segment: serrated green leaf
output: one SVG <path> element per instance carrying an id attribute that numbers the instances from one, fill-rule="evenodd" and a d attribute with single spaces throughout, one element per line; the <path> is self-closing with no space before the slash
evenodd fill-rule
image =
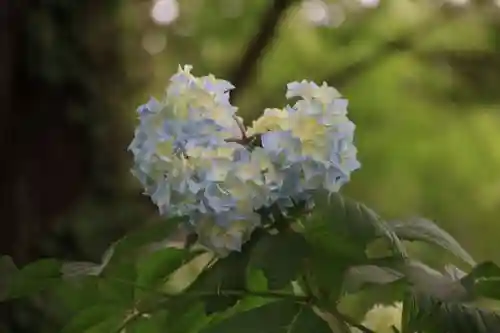
<path id="1" fill-rule="evenodd" d="M 418 331 L 422 331 L 432 333 L 441 333 L 445 332 L 454 333 L 500 333 L 500 314 L 496 312 L 457 302 L 446 302 L 438 300 L 429 295 L 419 294 L 412 295 L 412 299 L 413 308 L 408 319 L 408 323 L 403 330 L 403 333 Z"/>
<path id="2" fill-rule="evenodd" d="M 272 302 L 256 308 L 247 311 L 241 312 L 222 321 L 204 328 L 200 333 L 232 333 L 236 332 L 243 333 L 253 333 L 257 332 L 266 333 L 308 333 L 312 332 L 319 333 L 331 333 L 330 329 L 327 323 L 321 318 L 308 306 L 298 304 L 288 300 L 279 300 L 281 301 Z"/>
<path id="3" fill-rule="evenodd" d="M 401 266 L 400 270 L 412 286 L 413 289 L 420 293 L 422 293 L 444 301 L 461 301 L 470 299 L 470 294 L 462 284 L 460 281 L 451 279 L 450 277 L 444 275 L 419 261 L 413 260 L 408 262 Z"/>
<path id="4" fill-rule="evenodd" d="M 352 293 L 358 292 L 368 285 L 382 285 L 394 282 L 403 278 L 403 274 L 391 268 L 372 265 L 351 266 L 346 272 L 344 280 L 343 288 L 345 292 Z"/>
<path id="5" fill-rule="evenodd" d="M 27 265 L 17 272 L 11 282 L 8 294 L 8 298 L 15 298 L 31 296 L 39 292 L 50 288 L 58 284 L 61 280 L 61 275 L 60 271 L 61 267 L 61 263 L 54 259 L 42 259 Z"/>
<path id="6" fill-rule="evenodd" d="M 324 251 L 349 258 L 357 262 L 362 262 L 366 257 L 365 251 L 367 246 L 378 238 L 381 237 L 387 240 L 393 252 L 400 257 L 406 257 L 406 251 L 396 235 L 385 221 L 372 210 L 364 205 L 353 200 L 345 198 L 339 194 L 334 194 L 328 197 L 324 195 L 317 197 L 317 207 L 310 219 L 304 222 L 306 237 L 311 245 L 323 248 Z"/>
<path id="7" fill-rule="evenodd" d="M 476 296 L 500 300 L 500 267 L 492 262 L 485 262 L 475 266 L 469 274 L 461 279 L 462 284 Z"/>
<path id="8" fill-rule="evenodd" d="M 390 227 L 391 227 L 400 239 L 412 241 L 421 241 L 438 246 L 448 251 L 472 266 L 475 265 L 475 261 L 468 252 L 464 250 L 460 244 L 448 233 L 440 228 L 433 222 L 427 219 L 421 218 L 414 218 L 407 221 L 395 221 L 389 222 Z"/>
<path id="9" fill-rule="evenodd" d="M 396 257 L 401 259 L 406 257 L 406 251 L 397 237 L 384 220 L 369 208 L 352 200 L 343 198 L 340 194 L 331 195 L 329 202 L 327 196 L 318 196 L 318 207 L 309 220 L 303 221 L 305 237 L 314 251 L 309 263 L 310 279 L 313 286 L 318 289 L 314 292 L 321 299 L 330 303 L 336 302 L 341 294 L 341 288 L 346 270 L 353 265 L 364 265 L 368 260 L 366 252 L 368 245 L 382 237 L 390 244 L 390 249 Z"/>
<path id="10" fill-rule="evenodd" d="M 125 318 L 125 309 L 119 306 L 107 304 L 98 304 L 87 308 L 81 311 L 67 323 L 60 333 L 83 333 L 107 321 L 111 318 L 118 316 Z"/>
<path id="11" fill-rule="evenodd" d="M 264 272 L 267 280 L 268 286 L 271 290 L 276 290 L 281 289 L 289 285 L 291 281 L 298 277 L 303 268 L 304 260 L 310 255 L 310 248 L 306 240 L 302 235 L 289 230 L 273 235 L 267 234 L 259 240 L 252 252 L 250 262 L 250 266 L 260 269 Z"/>

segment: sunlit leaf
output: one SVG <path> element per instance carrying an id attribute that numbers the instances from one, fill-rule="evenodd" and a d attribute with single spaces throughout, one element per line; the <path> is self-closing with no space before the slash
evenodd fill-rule
<path id="1" fill-rule="evenodd" d="M 421 241 L 438 246 L 450 252 L 471 265 L 475 265 L 475 261 L 468 252 L 464 250 L 460 244 L 448 233 L 440 228 L 432 221 L 422 218 L 414 218 L 407 221 L 395 221 L 389 222 L 391 227 L 400 239 L 412 241 Z"/>
<path id="2" fill-rule="evenodd" d="M 145 293 L 144 289 L 149 290 L 159 289 L 167 280 L 171 273 L 175 271 L 184 264 L 199 254 L 199 252 L 189 251 L 183 249 L 167 248 L 162 249 L 149 254 L 137 261 L 136 270 L 137 268 L 137 275 L 136 284 L 140 287 L 136 291 L 136 298 Z"/>
<path id="3" fill-rule="evenodd" d="M 468 300 L 471 295 L 462 284 L 459 280 L 455 280 L 424 264 L 424 263 L 415 260 L 407 261 L 407 262 L 399 268 L 415 291 L 431 296 L 436 299 L 447 301 L 461 301 Z"/>
<path id="4" fill-rule="evenodd" d="M 392 283 L 404 277 L 402 273 L 390 268 L 371 265 L 363 265 L 361 266 L 354 266 L 349 268 L 345 274 L 344 283 L 344 291 L 353 293 L 358 291 L 369 285 L 380 285 Z"/>

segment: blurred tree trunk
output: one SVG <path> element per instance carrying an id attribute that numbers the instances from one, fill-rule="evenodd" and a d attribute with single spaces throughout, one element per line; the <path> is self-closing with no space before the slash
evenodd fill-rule
<path id="1" fill-rule="evenodd" d="M 67 210 L 81 194 L 95 183 L 96 168 L 107 174 L 120 175 L 119 156 L 109 149 L 122 139 L 114 115 L 117 108 L 116 93 L 126 86 L 126 74 L 119 44 L 121 31 L 116 12 L 119 7 L 119 1 L 82 0 L 78 1 L 59 1 L 12 0 L 0 2 L 0 79 L 2 106 L 0 110 L 0 150 L 3 156 L 0 165 L 0 218 L 2 222 L 0 236 L 0 253 L 12 255 L 17 263 L 24 263 L 37 257 L 36 244 L 48 229 L 52 221 Z M 112 125 L 114 130 L 97 137 L 96 133 Z"/>

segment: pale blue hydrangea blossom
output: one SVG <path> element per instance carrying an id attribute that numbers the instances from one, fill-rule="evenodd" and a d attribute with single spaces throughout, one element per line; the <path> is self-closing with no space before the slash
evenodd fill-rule
<path id="1" fill-rule="evenodd" d="M 337 192 L 350 178 L 350 174 L 361 166 L 356 157 L 357 151 L 353 143 L 355 126 L 347 117 L 347 99 L 342 99 L 337 90 L 324 84 L 319 86 L 312 82 L 302 81 L 288 84 L 287 98 L 301 97 L 293 106 L 287 106 L 283 110 L 271 109 L 266 110 L 261 118 L 254 122 L 254 126 L 248 130 L 250 134 L 260 133 L 263 147 L 270 155 L 277 169 L 284 174 L 283 178 L 286 185 L 274 193 L 276 200 L 291 198 L 298 200 L 308 200 L 308 193 L 314 190 L 325 189 L 330 192 Z"/>
<path id="2" fill-rule="evenodd" d="M 248 177 L 240 176 L 237 167 L 245 165 L 235 158 L 248 150 L 242 145 L 225 140 L 242 136 L 235 115 L 236 108 L 229 103 L 228 91 L 233 86 L 225 81 L 216 79 L 212 76 L 197 78 L 190 74 L 191 66 L 186 66 L 173 76 L 162 101 L 153 99 L 138 109 L 140 124 L 136 130 L 134 139 L 129 148 L 134 153 L 135 163 L 132 173 L 141 181 L 146 193 L 159 208 L 162 215 L 169 216 L 189 216 L 192 228 L 206 233 L 201 238 L 210 247 L 219 252 L 238 249 L 253 229 L 260 224 L 254 212 L 253 198 L 262 195 L 258 188 L 265 183 L 252 179 L 254 187 L 246 186 L 243 192 L 241 183 L 248 183 Z M 232 220 L 241 222 L 236 232 L 233 226 L 226 221 Z"/>
<path id="3" fill-rule="evenodd" d="M 285 214 L 288 208 L 299 202 L 312 203 L 310 195 L 313 190 L 323 189 L 336 193 L 349 179 L 350 173 L 360 166 L 356 158 L 356 149 L 353 144 L 354 125 L 347 117 L 347 103 L 336 90 L 325 85 L 319 86 L 306 81 L 290 83 L 288 87 L 287 98 L 302 97 L 295 105 L 280 109 L 266 109 L 264 113 L 246 133 L 242 133 L 241 119 L 235 115 L 236 109 L 229 103 L 229 90 L 234 88 L 229 82 L 217 79 L 211 75 L 196 79 L 190 72 L 192 66 L 184 66 L 172 77 L 163 100 L 159 101 L 152 99 L 138 109 L 140 122 L 129 149 L 134 153 L 135 163 L 132 173 L 141 181 L 146 193 L 159 208 L 161 214 L 167 216 L 188 216 L 190 220 L 189 227 L 198 234 L 202 243 L 221 255 L 241 249 L 242 244 L 248 240 L 252 231 L 260 225 L 262 216 L 255 212 L 261 208 L 277 204 Z M 240 140 L 261 134 L 262 147 L 246 148 Z"/>

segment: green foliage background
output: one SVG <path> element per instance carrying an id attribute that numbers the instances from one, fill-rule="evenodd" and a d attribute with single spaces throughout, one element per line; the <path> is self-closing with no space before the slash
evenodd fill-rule
<path id="1" fill-rule="evenodd" d="M 339 27 L 315 26 L 300 15 L 299 5 L 292 6 L 280 23 L 276 36 L 262 55 L 253 78 L 235 102 L 248 121 L 257 117 L 265 107 L 278 107 L 284 104 L 284 91 L 287 82 L 300 79 L 323 80 L 336 87 L 350 100 L 350 115 L 357 125 L 356 137 L 362 166 L 344 192 L 375 208 L 388 218 L 421 215 L 430 217 L 459 239 L 476 257 L 500 260 L 496 238 L 500 231 L 497 220 L 500 209 L 500 157 L 496 143 L 500 138 L 500 99 L 498 93 L 500 66 L 500 9 L 487 1 L 471 1 L 466 5 L 449 6 L 423 1 L 401 0 L 386 0 L 374 9 L 355 9 L 345 14 L 345 19 Z M 180 17 L 171 27 L 158 27 L 144 19 L 141 26 L 144 32 L 163 34 L 167 39 L 165 50 L 151 58 L 150 86 L 136 102 L 142 101 L 152 92 L 160 94 L 168 77 L 180 63 L 192 63 L 197 74 L 211 72 L 226 79 L 237 64 L 248 42 L 258 30 L 261 16 L 269 6 L 269 1 L 181 1 Z M 239 7 L 239 14 L 233 18 L 224 17 L 225 7 Z M 179 37 L 175 31 L 189 29 L 189 37 Z M 138 20 L 135 3 L 128 6 L 136 15 L 133 19 Z M 343 3 L 355 7 L 355 0 Z M 339 6 L 341 1 L 328 1 Z"/>
<path id="2" fill-rule="evenodd" d="M 499 235 L 500 191 L 500 120 L 500 9 L 494 1 L 471 0 L 465 5 L 440 4 L 436 1 L 400 0 L 382 0 L 377 8 L 361 8 L 356 0 L 331 0 L 326 3 L 344 8 L 342 23 L 335 26 L 317 26 L 303 17 L 299 1 L 295 1 L 280 19 L 275 34 L 259 57 L 249 79 L 242 86 L 235 103 L 248 122 L 257 117 L 265 107 L 279 107 L 285 103 L 284 95 L 286 82 L 304 79 L 327 82 L 340 90 L 350 101 L 350 116 L 357 125 L 356 141 L 362 166 L 344 192 L 378 211 L 386 218 L 403 218 L 416 215 L 429 217 L 453 235 L 479 261 L 487 259 L 500 263 L 500 247 L 496 241 Z M 75 238 L 78 259 L 98 259 L 109 243 L 130 227 L 156 218 L 154 209 L 140 194 L 138 184 L 127 172 L 131 162 L 125 150 L 135 125 L 135 107 L 152 95 L 160 95 L 168 78 L 180 64 L 193 64 L 195 75 L 213 74 L 231 80 L 252 38 L 259 32 L 271 2 L 266 0 L 180 0 L 180 14 L 175 22 L 167 26 L 156 25 L 150 18 L 151 1 L 135 1 L 109 2 L 99 24 L 82 27 L 82 39 L 94 41 L 85 47 L 92 49 L 108 42 L 98 27 L 119 27 L 114 47 L 122 57 L 127 89 L 121 93 L 120 86 L 125 82 L 118 82 L 115 90 L 106 91 L 98 98 L 108 99 L 112 107 L 100 116 L 88 119 L 95 133 L 96 160 L 93 165 L 95 182 L 101 187 L 88 188 L 71 212 L 60 216 L 59 230 L 71 228 Z M 150 56 L 143 47 L 144 38 L 165 39 L 166 45 L 161 52 Z M 57 77 L 59 61 L 39 64 L 48 77 Z M 416 247 L 412 249 L 435 263 L 445 259 L 443 255 Z M 52 51 L 78 53 L 72 45 L 59 45 L 55 41 L 47 53 L 50 61 Z M 54 240 L 48 236 L 42 245 L 47 253 L 55 253 Z M 94 77 L 83 77 L 88 85 L 97 86 L 101 82 Z M 104 198 L 96 194 L 103 188 L 114 195 Z M 51 328 L 45 315 L 40 320 L 50 333 Z M 107 163 L 113 163 L 113 168 L 106 168 Z"/>

